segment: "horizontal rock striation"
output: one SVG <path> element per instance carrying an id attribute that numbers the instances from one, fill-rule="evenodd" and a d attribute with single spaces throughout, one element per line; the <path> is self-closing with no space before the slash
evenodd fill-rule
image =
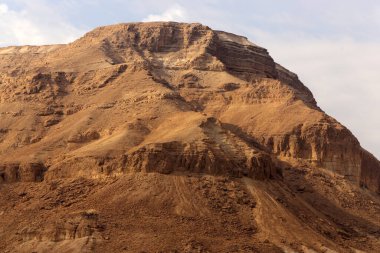
<path id="1" fill-rule="evenodd" d="M 216 32 L 216 35 L 209 48 L 209 52 L 225 64 L 226 70 L 235 73 L 246 73 L 264 77 L 275 78 L 277 77 L 277 73 L 273 59 L 268 54 L 267 50 L 251 43 L 246 38 L 223 32 Z"/>
<path id="2" fill-rule="evenodd" d="M 217 175 L 228 175 L 234 177 L 242 177 L 244 176 L 259 180 L 281 178 L 281 169 L 277 167 L 270 156 L 264 153 L 255 153 L 242 159 L 220 157 L 220 152 L 205 150 L 200 151 L 195 149 L 191 150 L 191 145 L 178 143 L 161 143 L 143 147 L 129 154 L 116 157 L 82 157 L 75 159 L 70 159 L 57 164 L 51 167 L 47 173 L 45 178 L 50 181 L 58 178 L 77 177 L 84 177 L 95 178 L 134 172 L 146 172 L 144 173 L 156 172 L 164 174 L 169 174 L 175 172 L 186 172 Z"/>
<path id="3" fill-rule="evenodd" d="M 243 37 L 223 32 L 215 31 L 206 26 L 199 24 L 161 23 L 150 23 L 146 24 L 142 23 L 132 23 L 98 28 L 87 34 L 82 38 L 66 48 L 60 50 L 80 51 L 82 53 L 93 50 L 94 44 L 99 48 L 106 60 L 113 64 L 125 63 L 144 66 L 148 68 L 183 69 L 194 69 L 218 71 L 228 70 L 234 73 L 245 73 L 274 78 L 278 76 L 274 62 L 265 49 L 253 44 Z M 76 55 L 70 55 L 70 59 L 75 60 Z"/>
<path id="4" fill-rule="evenodd" d="M 165 143 L 144 147 L 130 154 L 126 158 L 127 161 L 125 165 L 129 170 L 138 171 L 150 172 L 154 171 L 166 174 L 176 171 L 188 171 L 196 173 L 202 173 L 218 175 L 229 175 L 237 177 L 247 176 L 252 178 L 261 180 L 275 178 L 281 175 L 273 162 L 271 157 L 263 153 L 254 153 L 246 157 L 241 157 L 233 156 L 219 149 L 198 150 L 190 145 L 185 145 L 175 142 L 173 143 Z"/>
<path id="5" fill-rule="evenodd" d="M 60 245 L 68 242 L 74 245 L 80 245 L 81 251 L 88 252 L 95 240 L 101 239 L 100 234 L 105 229 L 106 225 L 99 222 L 98 213 L 94 210 L 91 209 L 77 213 L 71 213 L 58 218 L 53 222 L 47 222 L 38 227 L 32 225 L 23 228 L 17 233 L 22 241 L 23 243 L 34 242 L 41 242 L 41 244 Z"/>
<path id="6" fill-rule="evenodd" d="M 319 108 L 310 90 L 298 79 L 297 75 L 274 62 L 267 50 L 250 42 L 244 37 L 225 32 L 215 31 L 205 25 L 168 22 L 121 24 L 97 28 L 70 44 L 64 45 L 37 47 L 10 47 L 0 49 L 0 178 L 0 182 L 40 181 L 44 178 L 74 177 L 85 176 L 94 177 L 135 171 L 170 173 L 177 170 L 201 173 L 224 174 L 262 179 L 281 177 L 281 173 L 275 165 L 277 160 L 291 161 L 293 166 L 307 163 L 310 167 L 325 168 L 373 191 L 378 191 L 380 183 L 378 162 L 376 158 L 363 151 L 358 141 L 349 130 L 327 115 Z M 215 118 L 203 124 L 183 117 L 185 113 L 194 118 Z M 42 161 L 39 166 L 32 161 Z M 135 130 L 129 127 L 136 124 Z"/>
<path id="7" fill-rule="evenodd" d="M 335 173 L 345 176 L 352 181 L 359 182 L 360 178 L 361 164 L 362 158 L 360 150 L 361 148 L 358 142 L 346 128 L 339 129 L 326 125 L 322 127 L 319 125 L 315 125 L 305 129 L 299 128 L 295 129 L 292 133 L 278 136 L 269 136 L 263 137 L 263 141 L 262 143 L 274 153 L 283 157 L 288 157 L 305 160 L 317 166 L 325 168 Z"/>

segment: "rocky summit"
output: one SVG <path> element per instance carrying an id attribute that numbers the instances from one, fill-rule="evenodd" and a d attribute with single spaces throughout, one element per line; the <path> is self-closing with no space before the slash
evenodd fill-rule
<path id="1" fill-rule="evenodd" d="M 291 72 L 274 61 L 267 50 L 238 35 L 211 29 L 205 25 L 168 22 L 121 24 L 97 28 L 72 43 L 64 45 L 6 47 L 0 49 L 0 252 L 292 252 L 378 252 L 380 245 L 380 162 L 364 149 L 349 130 L 319 108 L 310 90 Z"/>

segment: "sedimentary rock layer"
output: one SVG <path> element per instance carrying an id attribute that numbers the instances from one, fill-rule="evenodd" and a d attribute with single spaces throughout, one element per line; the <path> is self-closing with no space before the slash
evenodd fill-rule
<path id="1" fill-rule="evenodd" d="M 311 93 L 294 74 L 275 62 L 265 49 L 250 42 L 244 37 L 211 29 L 201 24 L 168 23 L 138 23 L 122 24 L 97 28 L 72 43 L 65 45 L 34 47 L 10 47 L 0 49 L 0 144 L 1 178 L 2 182 L 27 181 L 82 176 L 95 177 L 134 171 L 155 171 L 165 173 L 184 170 L 202 173 L 224 174 L 262 179 L 281 177 L 281 168 L 303 164 L 326 169 L 373 191 L 379 191 L 380 164 L 377 160 L 362 149 L 358 141 L 349 130 L 327 115 L 319 108 Z"/>

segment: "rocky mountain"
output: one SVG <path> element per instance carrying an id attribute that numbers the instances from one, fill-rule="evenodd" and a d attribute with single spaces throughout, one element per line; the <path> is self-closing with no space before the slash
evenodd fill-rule
<path id="1" fill-rule="evenodd" d="M 214 30 L 202 25 L 169 22 L 121 24 L 97 28 L 72 43 L 65 45 L 9 47 L 0 49 L 0 195 L 0 252 L 376 252 L 380 247 L 380 162 L 362 147 L 350 131 L 319 108 L 311 92 L 294 74 L 274 61 L 265 49 L 238 35 Z"/>

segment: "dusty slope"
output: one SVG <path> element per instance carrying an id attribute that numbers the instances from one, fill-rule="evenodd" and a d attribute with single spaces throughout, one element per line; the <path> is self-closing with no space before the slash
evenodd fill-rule
<path id="1" fill-rule="evenodd" d="M 324 252 L 328 249 L 343 253 L 357 248 L 372 253 L 379 245 L 379 220 L 380 162 L 362 148 L 351 132 L 334 119 L 325 114 L 317 105 L 310 91 L 298 80 L 297 76 L 274 62 L 266 50 L 237 35 L 212 30 L 199 24 L 159 23 L 134 23 L 97 28 L 71 44 L 39 47 L 9 47 L 0 49 L 0 189 L 2 198 L 0 202 L 0 247 L 1 251 L 73 252 L 123 252 L 156 251 L 203 252 L 279 252 L 286 251 Z"/>
<path id="2" fill-rule="evenodd" d="M 376 252 L 379 246 L 380 225 L 379 220 L 380 204 L 377 200 L 342 182 L 335 184 L 336 178 L 327 176 L 319 172 L 303 169 L 285 173 L 284 181 L 258 181 L 247 178 L 241 179 L 192 174 L 177 174 L 165 175 L 154 173 L 127 174 L 121 177 L 104 179 L 61 179 L 46 183 L 18 183 L 11 186 L 2 184 L 0 192 L 3 197 L 0 202 L 2 209 L 0 222 L 2 243 L 1 252 L 188 252 L 327 252 L 355 252 L 354 249 L 366 252 Z"/>

